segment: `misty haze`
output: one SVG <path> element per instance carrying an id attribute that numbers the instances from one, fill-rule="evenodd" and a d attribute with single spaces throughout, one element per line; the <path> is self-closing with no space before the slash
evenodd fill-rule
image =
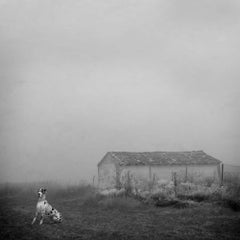
<path id="1" fill-rule="evenodd" d="M 183 1 L 106 1 L 100 2 L 92 1 L 8 1 L 0 0 L 1 83 L 0 122 L 1 169 L 0 176 L 2 182 L 53 180 L 76 182 L 83 180 L 90 181 L 97 173 L 97 164 L 107 151 L 183 151 L 202 150 L 222 161 L 234 164 L 239 163 L 239 103 L 240 89 L 238 64 L 240 60 L 239 4 L 235 1 L 205 1 L 201 2 Z"/>
<path id="2" fill-rule="evenodd" d="M 239 129 L 240 115 L 240 2 L 236 0 L 100 0 L 21 0 L 0 0 L 0 239 L 90 239 L 99 240 L 210 239 L 222 239 L 239 240 L 240 204 L 240 133 Z"/>

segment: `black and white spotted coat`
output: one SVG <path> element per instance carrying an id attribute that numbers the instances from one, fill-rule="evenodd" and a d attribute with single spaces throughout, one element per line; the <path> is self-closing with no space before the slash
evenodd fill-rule
<path id="1" fill-rule="evenodd" d="M 36 207 L 36 213 L 34 218 L 32 222 L 32 225 L 36 220 L 39 215 L 41 216 L 40 224 L 42 224 L 44 219 L 48 217 L 49 217 L 55 221 L 56 222 L 61 222 L 62 220 L 62 216 L 60 212 L 59 212 L 48 203 L 46 199 L 46 189 L 40 188 L 39 193 L 38 191 L 39 198 Z"/>

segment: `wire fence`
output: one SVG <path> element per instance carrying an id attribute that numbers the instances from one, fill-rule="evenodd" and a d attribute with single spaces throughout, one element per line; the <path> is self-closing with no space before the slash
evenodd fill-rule
<path id="1" fill-rule="evenodd" d="M 224 172 L 227 173 L 240 174 L 240 166 L 227 164 L 223 164 L 224 166 Z"/>
<path id="2" fill-rule="evenodd" d="M 223 185 L 230 182 L 240 183 L 240 166 L 228 164 L 222 164 L 221 167 L 221 179 L 222 185 Z"/>

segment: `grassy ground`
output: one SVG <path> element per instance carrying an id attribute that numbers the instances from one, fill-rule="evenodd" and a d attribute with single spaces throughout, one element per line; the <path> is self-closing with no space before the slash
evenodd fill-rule
<path id="1" fill-rule="evenodd" d="M 47 200 L 63 214 L 64 219 L 61 224 L 54 224 L 49 221 L 45 221 L 43 225 L 31 225 L 37 199 L 35 193 L 32 189 L 28 191 L 6 194 L 1 193 L 0 202 L 0 235 L 1 239 L 64 239 L 92 239 L 96 240 L 100 239 L 104 240 L 113 239 L 152 239 L 230 239 L 240 239 L 240 213 L 218 205 L 210 203 L 198 203 L 196 206 L 182 209 L 170 207 L 156 207 L 144 205 L 136 200 L 128 198 L 114 199 L 99 199 L 94 196 L 89 187 L 84 189 L 67 188 L 54 192 L 49 190 Z"/>

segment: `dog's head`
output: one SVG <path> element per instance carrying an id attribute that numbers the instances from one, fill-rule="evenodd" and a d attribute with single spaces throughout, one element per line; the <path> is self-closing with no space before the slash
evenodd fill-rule
<path id="1" fill-rule="evenodd" d="M 46 188 L 40 188 L 38 191 L 38 196 L 39 198 L 43 198 L 44 195 L 45 197 L 47 190 Z"/>

